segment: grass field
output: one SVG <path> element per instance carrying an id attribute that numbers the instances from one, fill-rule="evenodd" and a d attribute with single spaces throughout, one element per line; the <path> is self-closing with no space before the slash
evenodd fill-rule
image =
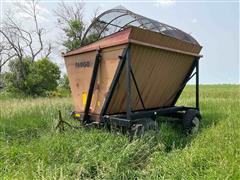
<path id="1" fill-rule="evenodd" d="M 70 98 L 34 99 L 17 99 L 1 98 L 0 103 L 0 175 L 1 179 L 137 179 L 240 179 L 240 86 L 234 85 L 205 85 L 200 87 L 201 92 L 200 96 L 201 110 L 203 118 L 201 125 L 200 132 L 196 135 L 187 137 L 181 133 L 181 127 L 163 123 L 161 126 L 160 133 L 149 132 L 142 138 L 129 143 L 126 136 L 110 133 L 104 130 L 93 129 L 89 130 L 84 129 L 74 130 L 69 129 L 62 133 L 56 132 L 55 128 L 57 116 L 57 110 L 61 109 L 64 113 L 65 119 L 72 106 Z M 194 86 L 188 86 L 178 102 L 179 104 L 194 105 Z"/>

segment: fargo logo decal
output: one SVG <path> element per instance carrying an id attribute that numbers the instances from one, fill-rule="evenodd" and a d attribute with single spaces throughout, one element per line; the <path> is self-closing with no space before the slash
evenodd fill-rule
<path id="1" fill-rule="evenodd" d="M 92 63 L 89 61 L 84 61 L 80 62 L 76 62 L 75 64 L 75 68 L 87 68 L 92 66 Z"/>

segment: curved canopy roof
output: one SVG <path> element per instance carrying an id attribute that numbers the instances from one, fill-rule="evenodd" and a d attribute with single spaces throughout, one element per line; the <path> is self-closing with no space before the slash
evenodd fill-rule
<path id="1" fill-rule="evenodd" d="M 176 28 L 163 23 L 161 23 L 157 21 L 134 13 L 121 6 L 117 7 L 104 12 L 97 17 L 88 28 L 85 33 L 83 37 L 82 45 L 87 44 L 94 41 L 114 33 L 122 30 L 130 26 L 134 26 L 163 34 L 169 36 L 185 41 L 190 42 L 188 43 L 198 44 L 198 42 L 190 35 Z"/>

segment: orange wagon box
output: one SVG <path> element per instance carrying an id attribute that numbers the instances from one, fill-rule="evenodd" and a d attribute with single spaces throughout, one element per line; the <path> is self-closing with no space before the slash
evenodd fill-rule
<path id="1" fill-rule="evenodd" d="M 172 116 L 177 117 L 182 120 L 184 126 L 188 131 L 193 129 L 198 125 L 200 117 L 199 102 L 199 60 L 201 56 L 199 54 L 202 48 L 196 40 L 188 34 L 178 29 L 134 13 L 122 7 L 117 7 L 101 14 L 88 28 L 84 36 L 83 45 L 79 48 L 64 54 L 74 105 L 75 116 L 84 124 L 96 123 L 105 124 L 111 124 L 129 129 L 136 127 L 144 127 L 148 122 L 153 121 L 159 116 Z M 175 105 L 186 84 L 196 74 L 196 107 L 176 106 Z M 94 42 L 88 43 L 89 39 L 93 35 L 96 37 Z"/>

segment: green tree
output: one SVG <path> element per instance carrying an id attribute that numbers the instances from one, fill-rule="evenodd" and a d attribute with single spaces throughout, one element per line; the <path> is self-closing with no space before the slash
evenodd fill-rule
<path id="1" fill-rule="evenodd" d="M 84 26 L 82 22 L 78 20 L 70 20 L 69 22 L 69 26 L 68 28 L 64 28 L 63 30 L 67 38 L 63 43 L 63 44 L 67 49 L 68 50 L 72 50 L 77 48 L 80 47 L 81 43 L 82 33 L 84 30 Z"/>
<path id="2" fill-rule="evenodd" d="M 55 96 L 66 97 L 70 96 L 71 93 L 70 88 L 69 80 L 67 75 L 65 73 L 60 79 L 58 85 L 59 83 L 59 85 L 56 92 L 55 91 L 55 95 L 53 92 L 52 96 Z"/>
<path id="3" fill-rule="evenodd" d="M 84 45 L 85 45 L 93 42 L 97 40 L 98 38 L 98 33 L 94 32 L 95 33 L 91 33 L 88 35 L 87 36 L 84 40 L 85 41 L 81 44 Z"/>
<path id="4" fill-rule="evenodd" d="M 0 32 L 0 75 L 5 65 L 6 67 L 9 62 L 16 59 L 22 63 L 27 56 L 33 62 L 39 58 L 44 56 L 47 57 L 51 54 L 52 50 L 52 44 L 46 38 L 46 30 L 41 23 L 39 23 L 40 16 L 39 11 L 39 0 L 29 0 L 22 3 L 14 3 L 7 9 L 3 15 L 4 18 L 2 18 Z M 19 74 L 23 80 L 26 74 L 25 69 L 19 69 Z M 24 17 L 26 14 L 28 18 L 28 22 Z M 23 14 L 23 16 L 19 17 L 19 13 Z M 24 68 L 24 64 L 18 66 Z M 29 27 L 28 24 L 32 24 Z"/>
<path id="5" fill-rule="evenodd" d="M 3 77 L 4 81 L 4 83 L 6 86 L 8 91 L 10 91 L 16 93 L 24 93 L 27 88 L 25 81 L 26 76 L 30 73 L 30 67 L 32 63 L 30 58 L 23 58 L 21 62 L 17 58 L 9 62 L 8 66 L 9 70 L 8 72 L 4 73 Z M 22 74 L 24 68 L 24 77 Z"/>
<path id="6" fill-rule="evenodd" d="M 27 90 L 27 94 L 34 95 L 39 95 L 44 96 L 49 91 L 55 91 L 58 85 L 58 80 L 60 79 L 60 75 L 61 73 L 59 68 L 56 64 L 51 62 L 48 58 L 44 58 L 42 59 L 37 61 L 32 64 L 31 69 L 31 74 L 30 72 L 26 79 Z"/>
<path id="7" fill-rule="evenodd" d="M 81 2 L 76 2 L 71 4 L 67 4 L 62 1 L 58 5 L 55 11 L 54 10 L 56 17 L 57 15 L 58 24 L 63 32 L 64 32 L 65 37 L 62 37 L 63 40 L 62 45 L 66 47 L 67 51 L 69 51 L 77 48 L 81 46 L 82 35 L 85 29 L 85 25 L 83 21 L 83 16 L 84 4 Z"/>
<path id="8" fill-rule="evenodd" d="M 60 73 L 61 73 L 59 68 L 55 63 L 51 62 L 48 58 L 44 58 L 34 62 L 31 62 L 29 59 L 25 58 L 22 64 L 17 60 L 12 61 L 9 65 L 9 70 L 10 71 L 5 74 L 5 83 L 7 86 L 7 90 L 14 92 L 18 92 L 24 94 L 24 95 L 39 96 L 45 96 L 50 91 L 55 91 L 58 85 L 58 81 L 60 78 Z M 20 66 L 24 66 L 26 74 L 25 78 L 21 79 L 19 75 L 20 70 L 22 67 Z"/>
<path id="9" fill-rule="evenodd" d="M 93 32 L 89 33 L 83 42 L 82 43 L 83 39 L 84 32 L 86 28 L 86 24 L 83 20 L 84 4 L 83 2 L 76 2 L 71 4 L 67 4 L 62 1 L 58 5 L 55 11 L 54 10 L 56 17 L 57 15 L 58 24 L 63 32 L 64 32 L 65 38 L 60 37 L 63 39 L 62 45 L 66 48 L 67 52 L 77 48 L 79 48 L 82 44 L 86 44 L 94 41 L 98 39 L 98 32 L 100 32 L 104 26 L 102 23 L 96 23 L 94 27 L 92 28 Z M 93 22 L 96 18 L 99 13 L 99 9 L 97 8 L 94 12 L 91 23 L 92 22 Z"/>
<path id="10" fill-rule="evenodd" d="M 67 90 L 70 90 L 69 80 L 67 75 L 65 73 L 63 76 L 59 81 L 59 87 Z"/>

